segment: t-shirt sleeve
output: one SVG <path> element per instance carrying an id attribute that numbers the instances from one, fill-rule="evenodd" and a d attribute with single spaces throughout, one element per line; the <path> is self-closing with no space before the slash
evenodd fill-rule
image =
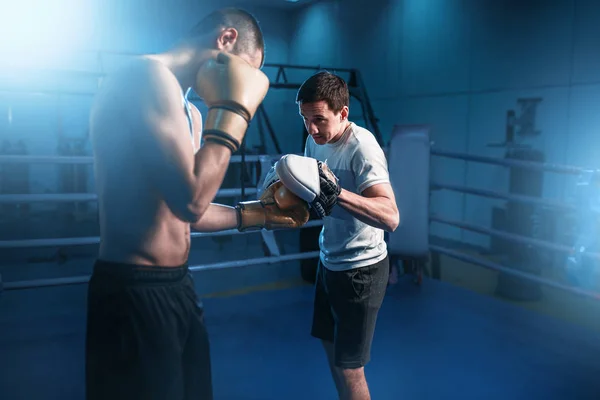
<path id="1" fill-rule="evenodd" d="M 390 182 L 387 159 L 383 150 L 376 141 L 362 142 L 355 152 L 352 159 L 352 169 L 354 174 L 356 187 L 359 194 L 373 185 Z"/>

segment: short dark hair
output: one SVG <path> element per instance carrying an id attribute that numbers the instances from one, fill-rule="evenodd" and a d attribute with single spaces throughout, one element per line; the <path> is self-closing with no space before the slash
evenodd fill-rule
<path id="1" fill-rule="evenodd" d="M 322 71 L 315 74 L 303 82 L 297 93 L 296 101 L 298 104 L 307 103 L 312 103 L 320 101 L 325 101 L 331 110 L 337 113 L 345 106 L 349 106 L 350 98 L 348 86 L 345 80 L 334 74 L 326 71 Z"/>
<path id="2" fill-rule="evenodd" d="M 244 10 L 237 8 L 230 7 L 218 9 L 212 12 L 206 16 L 197 24 L 192 29 L 187 37 L 193 37 L 204 34 L 223 28 L 232 28 L 237 29 L 238 35 L 234 49 L 235 54 L 252 54 L 259 49 L 262 53 L 261 66 L 264 61 L 264 56 L 265 46 L 263 34 L 257 19 L 250 13 Z"/>

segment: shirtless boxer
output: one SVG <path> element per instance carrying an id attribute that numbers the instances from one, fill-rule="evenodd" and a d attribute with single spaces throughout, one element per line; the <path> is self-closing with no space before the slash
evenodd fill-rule
<path id="1" fill-rule="evenodd" d="M 101 244 L 89 285 L 86 346 L 86 395 L 88 399 L 182 400 L 187 399 L 208 400 L 213 398 L 208 335 L 204 325 L 203 314 L 187 265 L 190 246 L 190 229 L 207 232 L 231 229 L 297 227 L 309 220 L 306 204 L 280 186 L 272 185 L 257 201 L 245 202 L 232 207 L 212 203 L 227 170 L 231 154 L 238 149 L 249 123 L 268 90 L 268 79 L 260 70 L 264 57 L 263 37 L 257 22 L 249 13 L 236 9 L 224 9 L 212 13 L 174 47 L 165 53 L 140 57 L 105 79 L 92 105 L 90 127 L 99 208 Z M 209 107 L 203 126 L 198 110 L 187 102 L 183 94 L 192 87 Z"/>

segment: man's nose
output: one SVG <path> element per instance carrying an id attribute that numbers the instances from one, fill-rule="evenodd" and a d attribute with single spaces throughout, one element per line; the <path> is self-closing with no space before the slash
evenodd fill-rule
<path id="1" fill-rule="evenodd" d="M 312 123 L 309 123 L 307 127 L 307 129 L 308 133 L 312 135 L 316 135 L 318 132 L 318 128 L 317 130 L 316 124 Z"/>

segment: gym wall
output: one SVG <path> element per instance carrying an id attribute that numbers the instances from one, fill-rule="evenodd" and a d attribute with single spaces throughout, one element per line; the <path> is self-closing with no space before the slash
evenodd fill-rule
<path id="1" fill-rule="evenodd" d="M 395 124 L 431 124 L 434 148 L 502 158 L 507 149 L 489 145 L 504 142 L 507 110 L 519 111 L 518 98 L 543 98 L 537 107 L 536 128 L 540 132 L 539 136 L 519 139 L 544 153 L 546 162 L 598 167 L 600 118 L 595 108 L 600 98 L 600 54 L 595 41 L 600 35 L 600 3 L 591 0 L 529 1 L 505 0 L 381 0 L 375 1 L 345 0 L 320 2 L 304 9 L 299 15 L 290 46 L 290 58 L 296 62 L 304 59 L 361 69 L 383 133 L 388 136 Z M 505 168 L 433 157 L 431 176 L 437 181 L 500 191 L 508 191 L 508 172 Z M 487 226 L 492 225 L 492 209 L 503 202 L 444 191 L 432 194 L 432 211 L 454 219 Z M 490 239 L 486 236 L 432 223 L 432 234 L 485 247 L 489 246 Z M 567 199 L 575 180 L 545 173 L 543 196 L 558 199 Z"/>
<path id="2" fill-rule="evenodd" d="M 536 127 L 541 135 L 526 140 L 544 153 L 547 162 L 595 166 L 598 149 L 595 130 L 598 120 L 594 106 L 600 95 L 600 59 L 594 41 L 598 34 L 595 22 L 600 15 L 600 5 L 591 0 L 531 1 L 501 0 L 359 0 L 315 1 L 299 8 L 283 7 L 284 2 L 255 0 L 221 2 L 181 0 L 170 2 L 96 2 L 96 6 L 82 11 L 72 0 L 63 0 L 68 19 L 52 26 L 41 24 L 47 33 L 60 28 L 62 38 L 72 38 L 82 49 L 101 49 L 136 53 L 162 51 L 203 16 L 218 5 L 241 4 L 257 15 L 265 32 L 267 45 L 267 62 L 360 69 L 386 141 L 395 124 L 431 124 L 435 148 L 498 157 L 502 157 L 506 149 L 489 146 L 504 141 L 506 110 L 518 109 L 517 98 L 542 97 L 537 110 Z M 85 139 L 90 96 L 66 94 L 52 96 L 31 94 L 22 89 L 0 95 L 0 141 L 24 142 L 30 155 L 56 155 L 60 137 Z M 508 190 L 508 172 L 503 168 L 434 157 L 431 172 L 432 179 L 449 183 L 503 191 Z M 271 90 L 264 102 L 284 152 L 297 152 L 302 148 L 301 123 L 294 102 L 295 90 Z M 498 201 L 444 191 L 432 194 L 432 211 L 454 219 L 490 226 L 494 207 L 501 205 Z M 56 166 L 33 165 L 29 176 L 31 193 L 56 193 L 59 189 Z M 32 66 L 41 68 L 96 69 L 98 64 L 94 54 L 56 59 L 50 51 Z M 46 82 L 43 75 L 24 82 L 2 75 L 1 79 L 17 88 L 45 87 L 56 84 L 71 92 L 93 90 L 93 82 L 80 79 Z M 431 224 L 432 235 L 489 247 L 489 237 L 438 224 Z M 562 199 L 568 196 L 572 181 L 546 173 L 544 180 L 544 196 Z M 23 32 L 36 27 L 42 19 L 32 15 Z M 123 60 L 108 57 L 103 64 L 107 71 Z M 249 147 L 258 139 L 255 123 L 249 134 Z M 274 80 L 276 70 L 264 70 Z M 90 172 L 88 190 L 94 189 Z M 90 154 L 87 143 L 83 151 Z M 307 76 L 294 77 L 300 81 Z"/>

